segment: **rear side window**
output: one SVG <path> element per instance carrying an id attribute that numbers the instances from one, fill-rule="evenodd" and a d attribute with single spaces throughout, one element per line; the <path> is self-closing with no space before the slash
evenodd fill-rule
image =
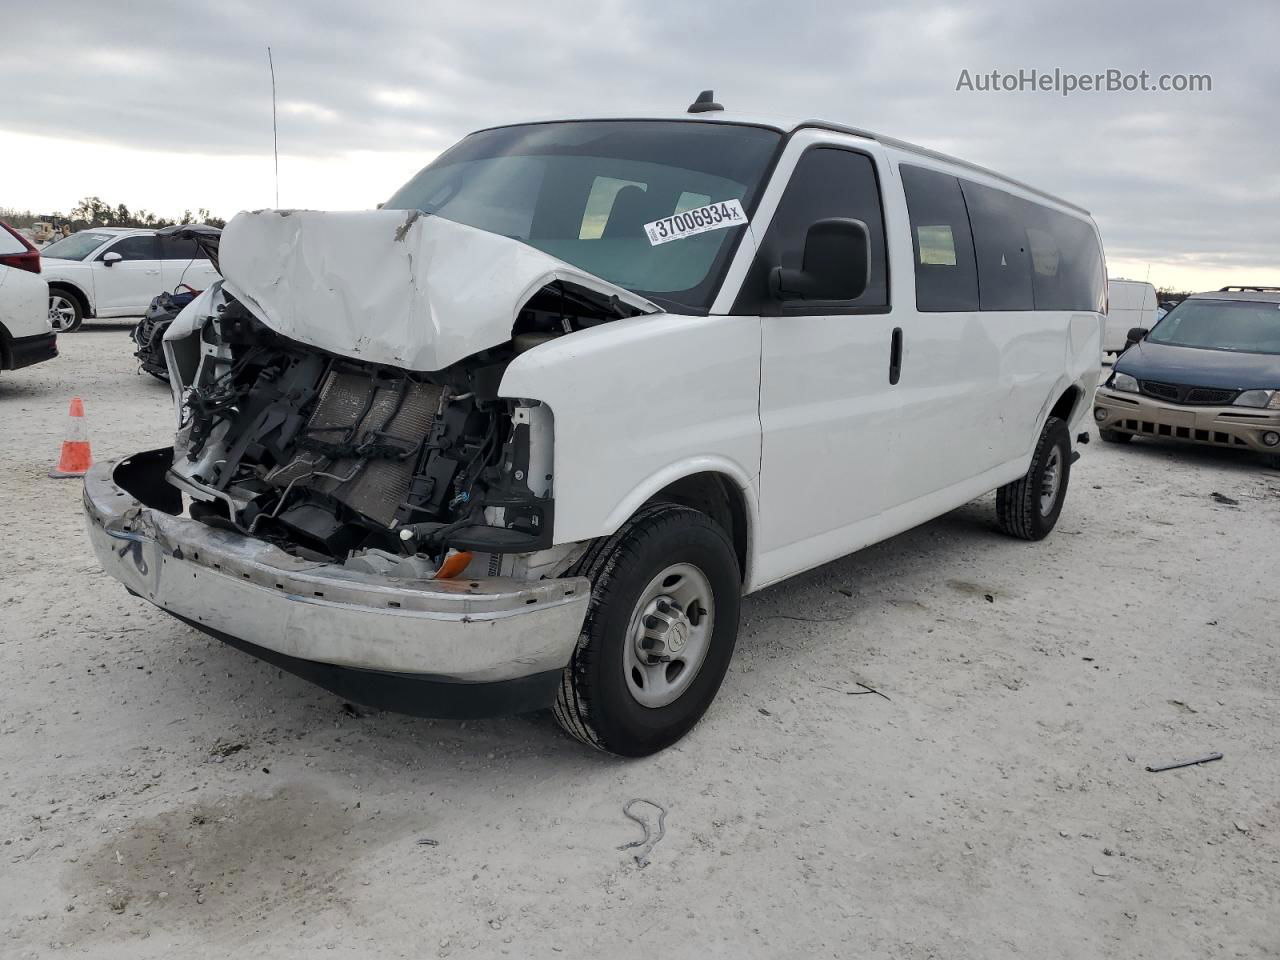
<path id="1" fill-rule="evenodd" d="M 1091 222 L 996 189 L 904 163 L 900 170 L 910 218 L 915 255 L 917 309 L 926 312 L 956 311 L 1067 310 L 1101 312 L 1105 305 L 1106 287 L 1105 268 L 1096 231 Z"/>
<path id="2" fill-rule="evenodd" d="M 964 180 L 962 187 L 971 222 L 978 268 L 980 310 L 1035 310 L 1032 275 L 1032 260 L 1027 228 L 1034 215 L 1035 205 L 1005 192 Z"/>
<path id="3" fill-rule="evenodd" d="M 888 303 L 887 267 L 884 224 L 879 186 L 873 161 L 867 155 L 839 148 L 816 147 L 806 151 L 795 168 L 732 312 L 749 314 L 812 313 L 817 309 L 812 302 L 798 301 L 784 305 L 774 300 L 769 291 L 769 274 L 775 265 L 800 269 L 808 228 L 818 220 L 830 218 L 852 218 L 866 223 L 870 238 L 870 280 L 862 297 L 835 307 L 822 306 L 819 313 L 887 312 Z"/>
<path id="4" fill-rule="evenodd" d="M 1104 309 L 1106 283 L 1104 266 L 1096 232 L 1091 223 L 1046 207 L 1028 203 L 1032 215 L 1026 230 L 1031 256 L 1034 301 L 1036 310 L 1076 310 L 1100 312 Z"/>
<path id="5" fill-rule="evenodd" d="M 100 261 L 108 253 L 118 253 L 123 260 L 154 260 L 159 259 L 157 248 L 158 238 L 153 235 L 136 235 L 123 238 L 110 246 L 97 257 Z"/>
<path id="6" fill-rule="evenodd" d="M 958 311 L 975 311 L 979 309 L 978 279 L 971 230 L 959 181 L 955 177 L 911 165 L 900 165 L 900 172 L 907 202 L 916 264 L 915 273 L 917 309 L 924 312 Z"/>

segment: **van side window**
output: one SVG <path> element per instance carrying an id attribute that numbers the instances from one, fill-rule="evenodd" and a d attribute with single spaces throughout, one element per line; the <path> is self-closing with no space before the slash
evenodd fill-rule
<path id="1" fill-rule="evenodd" d="M 1032 219 L 1026 230 L 1031 252 L 1034 301 L 1036 310 L 1072 310 L 1101 312 L 1105 304 L 1105 271 L 1096 233 L 1091 224 L 1080 219 L 1043 206 L 1028 203 Z"/>
<path id="2" fill-rule="evenodd" d="M 961 182 L 973 232 L 978 268 L 980 310 L 1035 310 L 1032 275 L 1032 259 L 1027 231 L 1034 205 L 1010 194 L 968 181 Z"/>
<path id="3" fill-rule="evenodd" d="M 922 312 L 975 311 L 979 309 L 978 278 L 969 220 L 959 182 L 955 177 L 903 163 L 899 169 L 907 201 L 915 259 L 915 278 L 917 309 Z"/>
<path id="4" fill-rule="evenodd" d="M 813 147 L 802 156 L 793 173 L 733 309 L 733 313 L 771 315 L 820 312 L 824 314 L 888 312 L 887 266 L 884 223 L 879 186 L 873 160 L 864 154 L 836 147 Z M 837 217 L 857 219 L 866 223 L 870 237 L 870 280 L 862 297 L 836 306 L 813 307 L 800 300 L 783 306 L 770 295 L 769 275 L 775 265 L 800 269 L 807 231 L 818 220 Z"/>

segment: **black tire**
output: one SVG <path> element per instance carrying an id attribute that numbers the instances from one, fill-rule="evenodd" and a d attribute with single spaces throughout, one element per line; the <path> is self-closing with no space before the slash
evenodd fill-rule
<path id="1" fill-rule="evenodd" d="M 1041 540 L 1053 530 L 1061 511 L 1069 483 L 1071 460 L 1071 442 L 1066 422 L 1060 418 L 1050 416 L 1036 445 L 1029 470 L 1023 477 L 999 488 L 997 492 L 997 516 L 1000 527 L 1011 536 L 1031 541 Z M 1045 492 L 1047 476 L 1051 468 L 1059 471 L 1055 494 L 1047 510 L 1042 507 L 1042 496 Z"/>
<path id="2" fill-rule="evenodd" d="M 49 290 L 49 308 L 51 321 L 54 313 L 55 305 L 61 308 L 63 315 L 69 307 L 70 316 L 58 326 L 52 327 L 56 333 L 69 333 L 77 331 L 82 325 L 84 317 L 84 309 L 78 297 L 74 294 L 62 288 L 54 287 Z"/>
<path id="3" fill-rule="evenodd" d="M 163 347 L 163 338 L 175 313 L 160 319 L 147 316 L 134 327 L 131 336 L 138 347 L 134 354 L 138 360 L 140 369 L 167 385 L 170 379 Z"/>
<path id="4" fill-rule="evenodd" d="M 594 544 L 576 566 L 575 572 L 592 580 L 591 599 L 576 650 L 564 672 L 553 713 L 564 730 L 585 744 L 626 757 L 652 755 L 680 739 L 698 722 L 713 700 L 727 670 L 737 637 L 741 589 L 740 567 L 728 534 L 706 514 L 682 505 L 659 503 L 645 507 L 617 533 Z M 676 563 L 693 565 L 709 583 L 714 607 L 709 644 L 700 665 L 679 697 L 665 706 L 645 706 L 636 699 L 627 680 L 627 652 L 633 615 L 647 587 L 667 567 Z"/>
<path id="5" fill-rule="evenodd" d="M 1134 434 L 1126 432 L 1106 429 L 1099 429 L 1099 435 L 1103 442 L 1121 444 L 1128 444 L 1132 439 Z"/>

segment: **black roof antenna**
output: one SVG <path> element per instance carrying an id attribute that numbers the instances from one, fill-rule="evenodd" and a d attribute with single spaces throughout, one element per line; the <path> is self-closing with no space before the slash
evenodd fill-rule
<path id="1" fill-rule="evenodd" d="M 721 111 L 724 109 L 722 105 L 714 101 L 714 94 L 713 90 L 704 90 L 698 96 L 694 102 L 688 107 L 687 112 L 693 114 L 706 112 Z"/>

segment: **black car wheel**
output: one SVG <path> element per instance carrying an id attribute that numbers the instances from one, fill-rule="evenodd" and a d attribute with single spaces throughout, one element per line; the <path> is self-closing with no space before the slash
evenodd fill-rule
<path id="1" fill-rule="evenodd" d="M 1067 423 L 1059 417 L 1049 417 L 1038 440 L 1029 469 L 1023 477 L 999 488 L 997 492 L 997 515 L 1000 526 L 1006 533 L 1024 540 L 1038 541 L 1048 535 L 1055 526 L 1063 505 L 1069 482 L 1071 462 L 1071 444 Z"/>
<path id="2" fill-rule="evenodd" d="M 739 564 L 728 535 L 705 513 L 683 506 L 661 502 L 644 508 L 616 534 L 595 544 L 579 564 L 576 572 L 592 579 L 592 596 L 577 648 L 564 673 L 553 714 L 566 732 L 594 747 L 624 756 L 647 756 L 677 741 L 695 725 L 713 701 L 726 672 L 736 642 L 741 586 Z"/>

